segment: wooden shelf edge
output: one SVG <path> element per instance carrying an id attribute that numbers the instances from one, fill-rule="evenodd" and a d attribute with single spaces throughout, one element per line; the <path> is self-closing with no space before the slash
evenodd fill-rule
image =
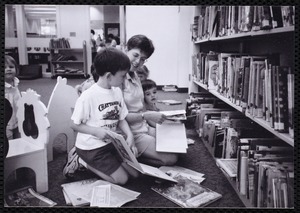
<path id="1" fill-rule="evenodd" d="M 273 129 L 267 122 L 262 119 L 258 118 L 256 118 L 248 114 L 243 111 L 242 107 L 238 106 L 233 103 L 228 99 L 217 92 L 218 91 L 212 90 L 208 90 L 206 85 L 203 84 L 194 80 L 193 82 L 209 92 L 226 103 L 240 112 L 244 113 L 246 117 L 250 118 L 252 120 L 276 136 L 290 145 L 294 147 L 294 139 L 291 138 L 288 133 L 281 133 Z"/>

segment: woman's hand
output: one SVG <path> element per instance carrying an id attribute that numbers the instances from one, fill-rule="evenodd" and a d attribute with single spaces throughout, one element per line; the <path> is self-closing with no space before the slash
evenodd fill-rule
<path id="1" fill-rule="evenodd" d="M 159 112 L 152 111 L 148 111 L 144 113 L 144 119 L 148 121 L 152 121 L 156 123 L 161 124 L 166 120 L 166 116 L 163 114 Z"/>

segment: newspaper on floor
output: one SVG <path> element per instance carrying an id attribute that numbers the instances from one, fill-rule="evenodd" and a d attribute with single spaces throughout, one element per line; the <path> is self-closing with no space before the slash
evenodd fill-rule
<path id="1" fill-rule="evenodd" d="M 161 166 L 159 169 L 169 175 L 174 178 L 175 176 L 180 175 L 183 177 L 187 178 L 199 184 L 205 180 L 204 175 L 205 174 L 201 173 L 182 167 L 178 166 Z"/>
<path id="2" fill-rule="evenodd" d="M 138 192 L 136 192 L 114 184 L 108 182 L 103 180 L 98 180 L 94 178 L 90 179 L 79 181 L 63 184 L 61 186 L 63 187 L 63 191 L 66 201 L 67 204 L 70 204 L 74 206 L 81 206 L 90 205 L 92 198 L 93 192 L 93 188 L 98 186 L 109 185 L 111 186 L 110 193 L 110 203 L 108 207 L 119 207 L 123 205 L 128 202 L 135 200 L 141 194 Z"/>

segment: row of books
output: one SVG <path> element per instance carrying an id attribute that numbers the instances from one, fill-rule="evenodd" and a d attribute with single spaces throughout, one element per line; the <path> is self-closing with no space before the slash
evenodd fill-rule
<path id="1" fill-rule="evenodd" d="M 294 179 L 293 148 L 284 143 L 280 140 L 277 140 L 273 138 L 241 138 L 238 140 L 237 157 L 237 174 L 236 183 L 240 193 L 248 198 L 251 204 L 255 207 L 286 208 L 290 208 L 294 207 Z"/>
<path id="2" fill-rule="evenodd" d="M 263 119 L 275 130 L 282 132 L 288 132 L 293 139 L 294 136 L 294 127 L 293 123 L 294 111 L 294 74 L 290 66 L 279 66 L 277 62 L 279 61 L 278 56 L 274 55 L 270 56 L 257 56 L 245 55 L 237 53 L 216 53 L 212 52 L 208 53 L 199 52 L 198 54 L 192 56 L 193 64 L 193 76 L 196 81 L 206 85 L 208 90 L 215 90 L 234 104 L 241 107 L 250 116 Z"/>
<path id="3" fill-rule="evenodd" d="M 59 66 L 53 70 L 57 73 L 75 73 L 82 74 L 85 72 L 81 69 L 73 68 L 63 66 Z"/>
<path id="4" fill-rule="evenodd" d="M 67 55 L 59 53 L 58 54 L 54 54 L 52 57 L 52 61 L 75 61 L 78 59 L 73 55 Z"/>
<path id="5" fill-rule="evenodd" d="M 195 126 L 203 142 L 211 153 L 216 159 L 216 163 L 224 172 L 227 176 L 236 182 L 236 186 L 239 192 L 247 198 L 253 207 L 265 207 L 286 208 L 293 207 L 293 176 L 294 170 L 293 163 L 293 147 L 279 139 L 274 137 L 266 132 L 262 131 L 257 131 L 257 124 L 253 123 L 240 112 L 236 111 L 230 111 L 230 109 L 208 108 L 204 106 L 198 108 L 197 115 L 195 122 Z"/>
<path id="6" fill-rule="evenodd" d="M 228 36 L 234 34 L 245 32 L 263 30 L 291 26 L 295 25 L 295 6 L 224 6 L 220 6 L 199 6 L 199 12 L 194 17 L 193 29 L 193 33 L 192 37 L 194 41 L 210 38 L 217 37 Z"/>
<path id="7" fill-rule="evenodd" d="M 51 40 L 50 38 L 49 44 L 49 48 L 51 49 L 66 48 L 70 48 L 70 44 L 68 39 L 66 38 L 58 38 L 56 39 L 52 38 Z"/>

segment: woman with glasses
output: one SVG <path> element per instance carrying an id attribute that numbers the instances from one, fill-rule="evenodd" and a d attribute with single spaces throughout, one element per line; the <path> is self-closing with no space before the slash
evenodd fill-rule
<path id="1" fill-rule="evenodd" d="M 161 124 L 165 121 L 166 117 L 161 113 L 154 111 L 143 111 L 144 107 L 144 96 L 141 82 L 136 71 L 144 64 L 154 51 L 154 47 L 152 41 L 144 35 L 135 35 L 128 40 L 126 48 L 126 52 L 131 62 L 131 67 L 122 86 L 124 99 L 129 112 L 126 119 L 131 128 L 135 141 L 135 145 L 138 151 L 139 161 L 156 166 L 169 165 L 174 165 L 178 159 L 178 154 L 171 153 L 156 152 L 156 139 L 155 128 L 148 126 L 147 121 Z"/>

